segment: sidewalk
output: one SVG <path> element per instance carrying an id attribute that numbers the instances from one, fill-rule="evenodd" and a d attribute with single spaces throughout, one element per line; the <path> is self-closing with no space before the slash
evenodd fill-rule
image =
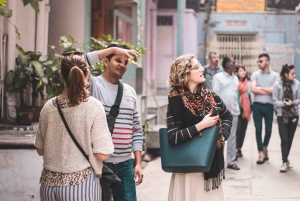
<path id="1" fill-rule="evenodd" d="M 268 147 L 270 160 L 261 165 L 257 165 L 256 162 L 258 155 L 253 121 L 251 121 L 248 126 L 245 140 L 243 148 L 243 153 L 244 157 L 238 160 L 237 164 L 241 167 L 241 171 L 237 171 L 226 169 L 226 178 L 223 185 L 226 201 L 300 201 L 300 127 L 297 129 L 289 158 L 294 167 L 286 173 L 280 173 L 279 169 L 282 163 L 281 158 L 280 140 L 277 123 L 274 120 L 272 136 Z M 144 169 L 144 180 L 142 184 L 137 187 L 137 191 L 138 201 L 166 201 L 168 196 L 168 191 L 171 175 L 170 173 L 166 173 L 161 169 L 160 156 L 146 165 Z"/>

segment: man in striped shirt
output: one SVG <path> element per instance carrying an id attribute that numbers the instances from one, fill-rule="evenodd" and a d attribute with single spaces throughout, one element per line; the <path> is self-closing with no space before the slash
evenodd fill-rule
<path id="1" fill-rule="evenodd" d="M 114 201 L 124 200 L 129 201 L 136 201 L 136 190 L 135 186 L 141 184 L 143 177 L 141 165 L 142 157 L 142 130 L 138 110 L 138 105 L 136 92 L 132 87 L 125 83 L 123 83 L 124 87 L 123 94 L 119 110 L 119 113 L 116 119 L 112 135 L 115 150 L 112 156 L 104 162 L 122 181 L 122 184 L 114 184 L 113 195 Z M 87 64 L 92 65 L 98 62 L 102 59 L 105 67 L 102 75 L 96 77 L 90 76 L 89 79 L 90 86 L 89 88 L 91 95 L 100 100 L 105 108 L 106 114 L 108 114 L 116 99 L 118 88 L 119 79 L 121 79 L 127 69 L 129 54 L 136 56 L 138 56 L 137 52 L 133 50 L 127 50 L 128 48 L 122 45 L 110 45 L 107 49 L 91 52 L 86 55 Z M 132 150 L 134 153 L 136 165 L 133 169 L 133 161 L 131 156 Z"/>

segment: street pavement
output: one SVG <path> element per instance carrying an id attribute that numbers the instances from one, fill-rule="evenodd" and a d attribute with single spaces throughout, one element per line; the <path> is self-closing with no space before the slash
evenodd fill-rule
<path id="1" fill-rule="evenodd" d="M 279 169 L 282 163 L 281 157 L 280 140 L 277 123 L 274 119 L 272 134 L 268 149 L 269 151 L 269 161 L 267 161 L 262 165 L 257 165 L 256 162 L 258 155 L 255 134 L 255 128 L 252 120 L 248 126 L 244 143 L 242 150 L 244 157 L 238 159 L 237 163 L 241 170 L 237 171 L 236 170 L 226 169 L 226 178 L 223 182 L 223 187 L 226 201 L 300 201 L 300 127 L 298 126 L 294 139 L 289 158 L 290 162 L 294 167 L 285 173 L 280 173 Z M 144 165 L 144 179 L 142 184 L 137 187 L 137 193 L 138 201 L 166 201 L 168 196 L 168 191 L 171 174 L 169 173 L 165 173 L 161 168 L 160 156 Z"/>

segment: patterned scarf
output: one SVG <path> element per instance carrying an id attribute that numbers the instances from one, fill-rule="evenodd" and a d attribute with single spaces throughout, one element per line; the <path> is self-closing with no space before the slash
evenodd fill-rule
<path id="1" fill-rule="evenodd" d="M 289 106 L 284 106 L 282 110 L 283 114 L 283 122 L 284 124 L 288 124 L 289 122 L 289 118 L 292 117 L 297 116 L 297 113 L 293 105 Z M 283 81 L 283 90 L 284 88 L 283 96 L 283 100 L 286 99 L 286 98 L 291 100 L 292 102 L 293 100 L 293 93 L 292 89 L 293 81 Z"/>
<path id="2" fill-rule="evenodd" d="M 174 88 L 171 93 L 170 96 L 175 96 L 179 95 L 183 98 L 184 106 L 192 112 L 195 116 L 199 116 L 203 119 L 207 114 L 211 113 L 213 108 L 216 107 L 216 103 L 213 96 L 212 92 L 206 88 L 204 84 L 201 84 L 197 85 L 196 93 L 192 93 L 186 88 Z M 220 127 L 219 137 L 218 139 L 217 148 L 219 149 L 223 146 L 224 142 L 220 120 L 219 119 L 215 125 Z"/>
<path id="3" fill-rule="evenodd" d="M 240 96 L 240 103 L 243 113 L 242 111 L 242 115 L 243 119 L 247 119 L 247 121 L 250 121 L 251 115 L 251 110 L 249 98 L 247 91 L 248 91 L 248 79 L 244 79 L 246 80 L 244 82 L 240 80 L 239 81 L 239 85 L 238 89 L 241 95 Z"/>
<path id="4" fill-rule="evenodd" d="M 169 97 L 177 96 L 181 96 L 183 101 L 184 107 L 191 111 L 192 114 L 201 118 L 202 120 L 208 113 L 212 112 L 212 109 L 217 106 L 212 92 L 206 88 L 204 84 L 199 84 L 196 89 L 196 93 L 192 93 L 186 88 L 175 88 L 170 92 Z M 219 119 L 215 126 L 219 126 L 220 130 L 217 144 L 217 148 L 214 155 L 210 170 L 208 172 L 204 172 L 204 190 L 208 192 L 214 189 L 218 189 L 222 182 L 225 177 L 224 166 L 224 162 L 223 145 L 224 141 L 222 133 L 221 123 Z"/>

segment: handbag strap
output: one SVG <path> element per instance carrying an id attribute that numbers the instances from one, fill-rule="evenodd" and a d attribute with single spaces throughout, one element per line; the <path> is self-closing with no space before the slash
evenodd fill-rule
<path id="1" fill-rule="evenodd" d="M 109 113 L 116 118 L 119 113 L 119 109 L 121 101 L 123 94 L 123 83 L 119 80 L 118 92 L 117 93 L 116 99 L 114 104 L 111 108 L 110 112 Z"/>
<path id="2" fill-rule="evenodd" d="M 59 105 L 58 101 L 58 97 L 56 97 L 56 103 L 58 110 L 58 111 L 63 122 L 71 138 L 77 147 L 87 160 L 89 161 L 89 157 L 88 156 L 83 149 L 79 144 L 72 133 L 66 121 Z"/>

